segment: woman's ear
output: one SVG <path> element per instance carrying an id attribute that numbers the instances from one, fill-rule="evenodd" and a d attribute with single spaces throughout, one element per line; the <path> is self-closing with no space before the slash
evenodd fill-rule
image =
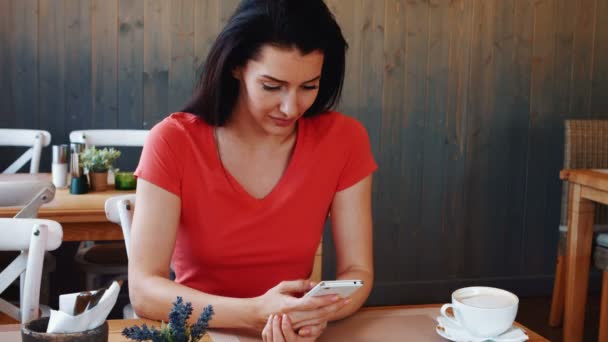
<path id="1" fill-rule="evenodd" d="M 232 70 L 232 74 L 234 78 L 238 80 L 242 80 L 242 69 L 241 67 L 237 67 Z"/>

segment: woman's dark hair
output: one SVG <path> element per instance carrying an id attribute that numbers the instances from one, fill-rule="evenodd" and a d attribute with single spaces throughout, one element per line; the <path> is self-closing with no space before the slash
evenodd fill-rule
<path id="1" fill-rule="evenodd" d="M 267 44 L 286 49 L 296 48 L 304 55 L 317 50 L 323 52 L 324 59 L 318 94 L 312 106 L 305 112 L 303 116 L 312 116 L 328 111 L 338 102 L 343 84 L 347 44 L 334 17 L 322 0 L 242 0 L 234 13 L 213 44 L 202 68 L 200 80 L 191 99 L 182 111 L 195 114 L 211 125 L 222 126 L 228 121 L 239 94 L 239 81 L 233 77 L 233 70 L 246 64 L 248 60 L 257 58 L 263 45 Z"/>

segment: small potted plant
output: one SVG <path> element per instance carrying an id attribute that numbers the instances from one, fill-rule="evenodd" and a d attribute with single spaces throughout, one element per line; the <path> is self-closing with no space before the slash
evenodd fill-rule
<path id="1" fill-rule="evenodd" d="M 122 333 L 127 338 L 138 341 L 169 342 L 196 342 L 203 338 L 213 314 L 214 314 L 213 308 L 210 304 L 204 309 L 196 322 L 190 325 L 187 324 L 188 319 L 192 313 L 193 309 L 190 302 L 184 303 L 182 297 L 178 296 L 176 301 L 169 315 L 169 324 L 162 322 L 160 330 L 153 327 L 149 328 L 145 323 L 141 326 L 133 326 L 129 328 L 125 328 Z"/>
<path id="2" fill-rule="evenodd" d="M 81 166 L 88 170 L 92 191 L 104 191 L 107 187 L 108 170 L 111 169 L 114 162 L 121 154 L 121 152 L 113 148 L 96 149 L 93 145 L 85 149 L 79 156 L 80 166 Z"/>

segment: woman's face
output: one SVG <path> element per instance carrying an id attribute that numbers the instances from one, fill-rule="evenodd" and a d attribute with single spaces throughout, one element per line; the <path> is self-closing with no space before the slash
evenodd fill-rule
<path id="1" fill-rule="evenodd" d="M 283 49 L 270 45 L 264 45 L 261 50 L 259 56 L 256 60 L 251 60 L 243 67 L 235 70 L 233 74 L 240 82 L 240 91 L 233 119 L 249 121 L 255 128 L 268 135 L 288 135 L 293 132 L 296 122 L 314 102 L 317 96 L 323 63 L 323 52 L 315 51 L 303 56 L 298 49 Z"/>

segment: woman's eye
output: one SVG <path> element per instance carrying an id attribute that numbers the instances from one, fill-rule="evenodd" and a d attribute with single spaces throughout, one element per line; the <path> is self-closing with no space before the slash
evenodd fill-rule
<path id="1" fill-rule="evenodd" d="M 264 90 L 271 91 L 275 91 L 280 89 L 280 85 L 276 85 L 262 84 Z"/>
<path id="2" fill-rule="evenodd" d="M 306 90 L 313 90 L 318 89 L 318 86 L 316 85 L 303 85 L 302 88 Z"/>

